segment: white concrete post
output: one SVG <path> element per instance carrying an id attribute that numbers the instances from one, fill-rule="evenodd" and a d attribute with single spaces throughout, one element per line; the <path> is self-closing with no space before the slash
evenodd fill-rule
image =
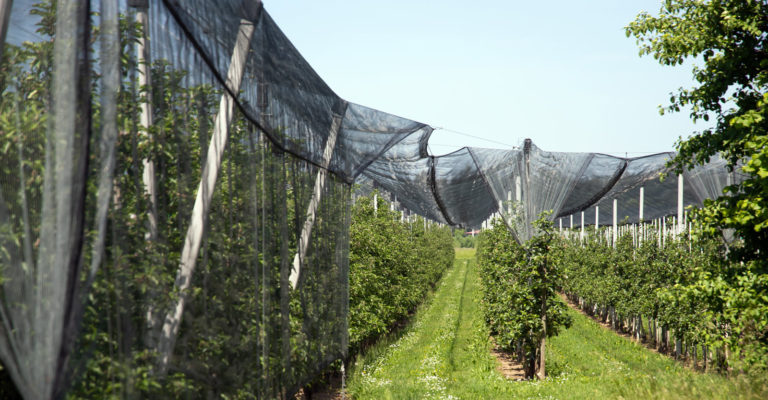
<path id="1" fill-rule="evenodd" d="M 139 89 L 144 91 L 144 96 L 139 99 L 139 116 L 140 134 L 148 137 L 150 128 L 153 122 L 152 96 L 151 89 L 151 71 L 150 46 L 148 38 L 149 30 L 148 10 L 144 6 L 136 9 L 136 22 L 141 25 L 142 31 L 136 43 L 138 67 L 138 79 Z M 154 242 L 157 238 L 157 199 L 154 163 L 150 158 L 142 160 L 143 167 L 142 178 L 145 191 L 149 199 L 148 215 L 149 233 L 149 240 Z"/>
<path id="2" fill-rule="evenodd" d="M 617 199 L 613 199 L 613 236 L 612 240 L 614 249 L 616 246 L 617 239 L 618 235 L 617 228 Z"/>
<path id="3" fill-rule="evenodd" d="M 683 174 L 678 174 L 678 199 L 676 233 L 678 235 L 684 233 L 684 199 L 683 195 L 684 187 L 684 179 Z"/>
<path id="4" fill-rule="evenodd" d="M 205 163 L 203 167 L 190 222 L 184 242 L 175 284 L 178 297 L 175 306 L 171 307 L 165 317 L 158 344 L 159 370 L 165 373 L 174 347 L 185 304 L 188 298 L 188 289 L 191 283 L 202 239 L 204 224 L 212 198 L 229 132 L 229 127 L 235 111 L 235 99 L 231 96 L 229 91 L 225 91 L 221 99 L 218 113 L 215 118 L 213 135 L 210 142 Z M 227 76 L 227 87 L 234 93 L 238 93 L 243 78 L 247 56 L 254 30 L 254 24 L 246 19 L 241 21 Z"/>
<path id="5" fill-rule="evenodd" d="M 294 258 L 289 280 L 292 288 L 296 289 L 300 275 L 302 262 L 305 258 L 313 226 L 316 219 L 316 215 L 325 185 L 328 173 L 327 169 L 329 165 L 338 134 L 343 120 L 343 116 L 334 114 L 329 135 L 327 139 L 323 154 L 322 165 L 317 174 L 314 189 L 309 203 L 305 221 L 299 239 L 297 253 Z"/>
<path id="6" fill-rule="evenodd" d="M 595 209 L 595 228 L 596 234 L 599 227 L 599 206 L 596 206 Z"/>
<path id="7" fill-rule="evenodd" d="M 661 220 L 660 218 L 656 220 L 657 226 L 657 230 L 656 228 L 657 234 L 657 244 L 660 249 L 662 246 L 662 233 Z"/>
<path id="8" fill-rule="evenodd" d="M 12 10 L 13 0 L 0 0 L 0 61 L 2 61 L 2 53 L 4 46 L 7 32 L 10 20 L 11 10 Z"/>
<path id="9" fill-rule="evenodd" d="M 643 239 L 644 225 L 644 187 L 640 187 L 639 206 L 639 219 L 640 229 L 639 236 L 639 240 L 641 243 Z"/>

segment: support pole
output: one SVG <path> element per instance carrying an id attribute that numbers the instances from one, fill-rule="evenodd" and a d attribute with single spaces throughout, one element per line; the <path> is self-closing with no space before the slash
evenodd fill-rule
<path id="1" fill-rule="evenodd" d="M 662 248 L 662 236 L 661 219 L 657 219 L 656 224 L 657 222 L 657 230 L 656 228 L 657 234 L 657 244 L 659 248 Z"/>
<path id="2" fill-rule="evenodd" d="M 144 93 L 139 99 L 139 135 L 149 138 L 149 130 L 153 123 L 151 67 L 149 33 L 148 0 L 133 0 L 128 2 L 128 6 L 136 9 L 135 22 L 141 26 L 141 32 L 136 44 L 139 93 Z M 142 181 L 144 192 L 148 199 L 147 211 L 148 243 L 154 243 L 158 240 L 157 215 L 157 195 L 154 162 L 150 159 L 142 159 Z M 151 301 L 148 306 L 146 313 L 147 328 L 146 333 L 149 346 L 155 346 L 155 336 L 161 322 L 161 316 L 157 310 L 155 304 Z M 154 289 L 152 289 L 149 298 L 155 297 Z"/>
<path id="3" fill-rule="evenodd" d="M 152 96 L 151 89 L 151 65 L 149 36 L 148 1 L 136 1 L 136 23 L 141 24 L 141 34 L 137 41 L 137 53 L 139 90 L 145 94 L 140 100 L 139 109 L 140 134 L 149 136 L 149 130 L 153 122 Z M 149 159 L 144 159 L 142 177 L 145 191 L 149 199 L 149 205 L 147 214 L 149 229 L 149 241 L 155 241 L 157 237 L 157 197 L 155 179 L 155 169 L 154 162 Z"/>
<path id="4" fill-rule="evenodd" d="M 614 249 L 616 246 L 618 236 L 617 227 L 617 212 L 618 214 L 617 205 L 617 199 L 614 199 L 613 202 L 613 236 L 612 240 Z"/>
<path id="5" fill-rule="evenodd" d="M 642 243 L 644 238 L 644 232 L 645 228 L 644 223 L 644 187 L 640 187 L 639 204 L 639 226 L 638 243 Z"/>
<path id="6" fill-rule="evenodd" d="M 682 234 L 684 231 L 684 199 L 683 195 L 684 189 L 684 179 L 683 174 L 678 174 L 678 200 L 677 215 L 675 233 L 676 236 Z"/>
<path id="7" fill-rule="evenodd" d="M 599 206 L 596 206 L 595 209 L 595 232 L 597 233 L 599 226 Z"/>
<path id="8" fill-rule="evenodd" d="M 2 57 L 6 36 L 8 28 L 10 21 L 10 16 L 13 6 L 13 0 L 0 0 L 0 62 L 3 62 Z"/>
<path id="9" fill-rule="evenodd" d="M 101 0 L 101 70 L 102 74 L 101 119 L 101 134 L 99 150 L 102 158 L 99 174 L 96 217 L 93 230 L 96 234 L 95 243 L 92 249 L 91 264 L 87 288 L 92 283 L 100 266 L 104 251 L 107 229 L 107 217 L 109 209 L 109 204 L 113 191 L 113 178 L 116 159 L 116 144 L 118 136 L 117 113 L 118 92 L 120 85 L 119 12 L 117 0 Z"/>
<path id="10" fill-rule="evenodd" d="M 218 113 L 215 118 L 213 135 L 210 142 L 205 163 L 202 169 L 201 178 L 192 212 L 190 224 L 184 241 L 179 268 L 175 282 L 178 298 L 175 305 L 170 308 L 164 320 L 158 345 L 159 367 L 161 373 L 166 372 L 174 346 L 185 304 L 189 295 L 188 289 L 191 283 L 201 243 L 206 218 L 212 198 L 229 132 L 229 127 L 235 111 L 235 99 L 225 90 L 221 99 Z M 227 78 L 227 86 L 234 94 L 239 91 L 244 73 L 247 56 L 254 30 L 254 24 L 247 20 L 241 20 L 238 34 L 232 56 Z"/>
<path id="11" fill-rule="evenodd" d="M 580 236 L 580 240 L 583 244 L 585 233 L 585 215 L 583 211 L 581 213 L 581 225 Z"/>
<path id="12" fill-rule="evenodd" d="M 294 258 L 291 273 L 289 279 L 291 286 L 296 289 L 300 275 L 302 263 L 305 257 L 314 223 L 316 219 L 316 215 L 325 185 L 328 173 L 327 169 L 329 165 L 338 134 L 344 116 L 334 114 L 331 129 L 323 152 L 322 167 L 317 173 L 316 180 L 313 192 L 306 215 L 306 219 L 299 238 L 297 255 Z"/>

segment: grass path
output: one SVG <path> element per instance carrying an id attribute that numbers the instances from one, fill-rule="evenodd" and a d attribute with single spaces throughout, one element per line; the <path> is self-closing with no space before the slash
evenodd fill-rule
<path id="1" fill-rule="evenodd" d="M 348 384 L 348 391 L 356 399 L 504 399 L 508 398 L 581 399 L 625 398 L 629 399 L 720 398 L 737 399 L 768 398 L 768 388 L 740 380 L 729 380 L 717 375 L 695 373 L 680 366 L 672 360 L 648 350 L 603 328 L 579 313 L 572 311 L 574 322 L 572 327 L 551 340 L 548 346 L 549 377 L 545 381 L 517 382 L 508 381 L 496 371 L 496 360 L 490 353 L 490 343 L 479 305 L 480 285 L 474 263 L 474 251 L 458 251 L 454 267 L 446 272 L 433 296 L 418 310 L 411 325 L 394 337 L 383 340 L 355 361 Z"/>

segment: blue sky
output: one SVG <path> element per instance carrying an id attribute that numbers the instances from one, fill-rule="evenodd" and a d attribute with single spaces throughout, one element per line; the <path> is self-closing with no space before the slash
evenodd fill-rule
<path id="1" fill-rule="evenodd" d="M 421 0 L 359 1 L 265 1 L 265 7 L 302 54 L 336 93 L 347 100 L 446 129 L 434 131 L 429 146 L 434 154 L 444 154 L 463 146 L 496 147 L 519 144 L 524 138 L 531 138 L 541 149 L 553 151 L 590 151 L 633 156 L 673 150 L 676 139 L 706 127 L 701 123 L 694 125 L 685 113 L 659 116 L 658 105 L 668 103 L 670 91 L 693 85 L 689 64 L 681 67 L 662 67 L 651 57 L 639 57 L 635 39 L 626 37 L 623 28 L 642 10 L 656 15 L 662 0 L 625 1 L 613 0 L 527 2 L 479 0 L 469 2 Z M 456 134 L 448 130 L 462 132 L 487 140 Z"/>

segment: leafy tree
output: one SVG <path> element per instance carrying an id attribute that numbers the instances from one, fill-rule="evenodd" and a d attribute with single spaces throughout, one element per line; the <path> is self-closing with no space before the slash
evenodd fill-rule
<path id="1" fill-rule="evenodd" d="M 651 55 L 662 64 L 673 66 L 681 64 L 687 59 L 700 59 L 703 65 L 693 67 L 693 74 L 698 86 L 689 89 L 681 88 L 670 97 L 670 104 L 660 111 L 677 112 L 686 107 L 690 107 L 693 121 L 715 117 L 716 125 L 677 142 L 678 154 L 671 162 L 678 172 L 709 161 L 711 157 L 720 154 L 729 162 L 730 168 L 736 168 L 743 162 L 742 171 L 747 175 L 745 180 L 726 189 L 727 195 L 707 203 L 699 215 L 711 234 L 719 229 L 732 228 L 744 239 L 744 248 L 734 254 L 744 260 L 760 258 L 759 249 L 768 239 L 768 125 L 768 5 L 765 1 L 749 0 L 668 0 L 663 3 L 658 17 L 642 13 L 626 27 L 626 36 L 635 36 L 640 47 L 640 55 Z"/>
<path id="2" fill-rule="evenodd" d="M 545 213 L 533 223 L 537 234 L 523 245 L 517 243 L 507 226 L 499 220 L 495 221 L 492 228 L 483 232 L 478 243 L 478 264 L 480 268 L 483 295 L 482 304 L 486 320 L 499 346 L 506 351 L 516 351 L 525 368 L 527 377 L 532 377 L 537 369 L 540 380 L 545 376 L 545 349 L 546 337 L 556 336 L 562 328 L 570 326 L 571 320 L 566 312 L 567 308 L 556 293 L 556 285 L 560 280 L 561 267 L 552 259 L 555 239 L 553 226 Z"/>
<path id="3" fill-rule="evenodd" d="M 728 359 L 728 369 L 761 371 L 768 357 L 768 265 L 765 255 L 765 245 L 768 239 L 768 107 L 768 2 L 753 0 L 668 0 L 663 3 L 658 17 L 642 13 L 626 27 L 626 35 L 637 38 L 641 55 L 651 55 L 664 65 L 676 66 L 689 59 L 701 60 L 700 64 L 692 69 L 697 86 L 687 89 L 682 88 L 670 97 L 670 104 L 660 111 L 676 112 L 690 106 L 693 121 L 715 117 L 714 127 L 677 141 L 678 155 L 669 163 L 677 172 L 705 163 L 718 153 L 726 160 L 731 170 L 741 170 L 744 178 L 727 187 L 720 198 L 706 201 L 703 208 L 693 213 L 707 235 L 718 235 L 727 229 L 733 229 L 739 240 L 725 252 L 732 261 L 721 268 L 702 270 L 695 281 L 676 290 L 673 299 L 695 299 L 706 303 L 707 309 L 714 310 L 725 333 L 719 346 L 739 355 Z"/>

